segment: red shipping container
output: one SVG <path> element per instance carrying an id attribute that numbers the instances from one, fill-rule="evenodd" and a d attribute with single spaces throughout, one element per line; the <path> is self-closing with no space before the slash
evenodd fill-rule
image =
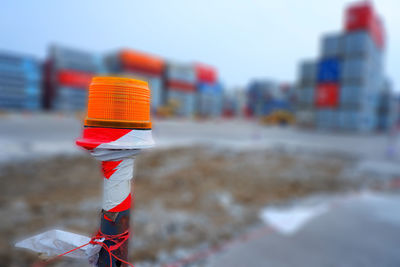
<path id="1" fill-rule="evenodd" d="M 347 31 L 359 30 L 363 29 L 364 30 L 368 30 L 370 29 L 375 17 L 374 12 L 372 5 L 368 2 L 362 2 L 351 6 L 347 8 L 346 12 L 345 23 L 345 27 Z"/>
<path id="2" fill-rule="evenodd" d="M 58 84 L 63 86 L 75 88 L 80 89 L 86 89 L 88 88 L 94 74 L 92 73 L 83 72 L 71 70 L 60 70 L 58 73 Z"/>
<path id="3" fill-rule="evenodd" d="M 376 16 L 375 19 L 372 24 L 371 27 L 370 31 L 372 38 L 378 47 L 382 49 L 382 47 L 383 49 L 385 44 L 384 33 L 384 28 L 382 22 L 380 18 Z"/>
<path id="4" fill-rule="evenodd" d="M 82 89 L 87 89 L 94 75 L 93 73 L 89 73 L 77 71 L 69 70 L 62 70 L 58 72 L 58 85 Z"/>
<path id="5" fill-rule="evenodd" d="M 217 72 L 215 68 L 214 67 L 199 63 L 196 63 L 195 66 L 196 74 L 198 83 L 199 82 L 212 83 L 216 83 L 217 81 Z"/>
<path id="6" fill-rule="evenodd" d="M 379 30 L 378 34 L 378 46 L 379 44 L 381 48 L 384 48 L 386 42 L 385 37 L 385 30 L 384 25 L 380 17 L 377 18 L 378 30 Z"/>
<path id="7" fill-rule="evenodd" d="M 361 2 L 354 5 L 349 6 L 346 11 L 345 20 L 345 27 L 346 31 L 365 30 L 369 32 L 376 45 L 380 48 L 384 48 L 384 31 L 382 23 L 379 17 L 375 13 L 372 4 L 367 1 L 365 2 Z"/>
<path id="8" fill-rule="evenodd" d="M 173 80 L 171 80 L 167 82 L 167 88 L 172 88 L 173 90 L 189 92 L 195 92 L 196 90 L 196 89 L 195 85 L 190 83 L 179 81 Z"/>
<path id="9" fill-rule="evenodd" d="M 333 108 L 338 106 L 339 98 L 339 85 L 336 83 L 320 83 L 322 84 L 318 84 L 316 89 L 315 96 L 315 105 L 318 107 L 331 107 Z"/>

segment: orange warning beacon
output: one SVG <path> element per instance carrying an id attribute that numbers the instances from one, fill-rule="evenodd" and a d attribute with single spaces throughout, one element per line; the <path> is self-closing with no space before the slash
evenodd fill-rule
<path id="1" fill-rule="evenodd" d="M 81 146 L 89 150 L 97 147 L 111 149 L 138 149 L 150 147 L 154 145 L 151 132 L 150 105 L 150 91 L 147 82 L 133 79 L 117 77 L 94 77 L 90 85 L 88 97 L 88 110 L 84 125 L 83 137 L 77 140 L 77 145 Z"/>

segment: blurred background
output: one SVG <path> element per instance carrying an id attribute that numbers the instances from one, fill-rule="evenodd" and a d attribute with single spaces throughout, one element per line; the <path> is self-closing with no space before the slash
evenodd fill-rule
<path id="1" fill-rule="evenodd" d="M 86 108 L 88 87 L 93 76 L 102 75 L 124 76 L 147 81 L 151 90 L 153 131 L 157 146 L 139 156 L 136 163 L 134 184 L 135 200 L 132 227 L 134 235 L 130 243 L 130 259 L 138 266 L 400 266 L 400 202 L 399 131 L 400 33 L 399 3 L 395 0 L 369 1 L 254 1 L 250 2 L 214 1 L 187 2 L 183 1 L 71 1 L 66 2 L 46 1 L 21 3 L 7 2 L 2 4 L 0 22 L 0 231 L 0 266 L 29 266 L 39 259 L 36 254 L 15 248 L 14 242 L 48 229 L 64 229 L 89 236 L 96 231 L 101 207 L 102 181 L 98 162 L 74 145 L 74 141 L 80 134 Z M 87 266 L 83 262 L 66 258 L 49 266 Z"/>

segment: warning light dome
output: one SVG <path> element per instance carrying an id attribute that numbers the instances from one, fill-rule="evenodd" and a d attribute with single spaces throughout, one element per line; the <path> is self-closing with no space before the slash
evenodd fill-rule
<path id="1" fill-rule="evenodd" d="M 114 128 L 137 129 L 151 129 L 150 108 L 150 90 L 147 82 L 128 78 L 114 77 L 94 77 L 89 87 L 87 116 L 84 125 L 91 127 L 107 127 Z"/>

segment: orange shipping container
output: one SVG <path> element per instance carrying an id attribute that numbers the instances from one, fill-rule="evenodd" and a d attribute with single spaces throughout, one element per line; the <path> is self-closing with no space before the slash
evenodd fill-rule
<path id="1" fill-rule="evenodd" d="M 132 50 L 125 49 L 120 52 L 120 58 L 123 68 L 127 70 L 134 71 L 142 72 L 152 74 L 161 75 L 164 69 L 164 64 L 165 66 L 164 60 L 158 57 L 151 55 Z"/>

